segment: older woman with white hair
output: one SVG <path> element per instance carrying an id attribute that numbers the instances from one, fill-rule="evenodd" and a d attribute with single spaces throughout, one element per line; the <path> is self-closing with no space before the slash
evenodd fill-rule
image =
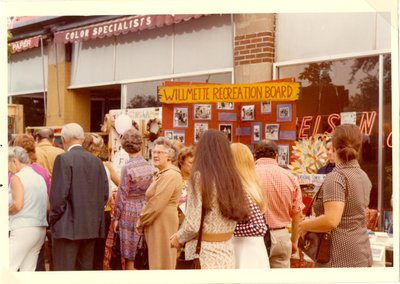
<path id="1" fill-rule="evenodd" d="M 9 240 L 10 260 L 9 265 L 11 271 L 35 271 L 38 256 L 45 239 L 47 223 L 46 218 L 46 213 L 48 206 L 48 198 L 46 184 L 42 176 L 36 173 L 30 166 L 30 161 L 27 151 L 21 147 L 10 147 L 8 154 L 8 168 L 12 175 L 9 190 Z"/>
<path id="2" fill-rule="evenodd" d="M 169 239 L 178 229 L 179 222 L 177 209 L 182 188 L 182 177 L 179 169 L 171 161 L 175 161 L 178 153 L 177 149 L 173 142 L 164 137 L 160 137 L 154 141 L 155 146 L 153 152 L 153 164 L 159 171 L 155 176 L 145 195 L 145 203 L 138 222 L 136 226 L 138 234 L 144 234 L 148 246 L 149 256 L 149 269 L 175 269 L 177 252 L 176 248 L 171 248 Z"/>

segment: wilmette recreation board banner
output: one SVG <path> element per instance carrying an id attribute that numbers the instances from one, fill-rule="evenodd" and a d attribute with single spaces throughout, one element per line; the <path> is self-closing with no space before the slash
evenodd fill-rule
<path id="1" fill-rule="evenodd" d="M 296 82 L 269 82 L 267 83 L 241 84 L 196 84 L 173 86 L 163 86 L 158 88 L 158 94 L 161 102 L 168 104 L 191 103 L 230 102 L 248 102 L 271 101 L 293 101 L 298 99 L 300 84 Z"/>

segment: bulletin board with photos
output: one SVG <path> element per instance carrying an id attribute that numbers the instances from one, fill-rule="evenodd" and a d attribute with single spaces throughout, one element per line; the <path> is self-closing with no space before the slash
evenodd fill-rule
<path id="1" fill-rule="evenodd" d="M 293 90 L 290 99 L 286 96 L 277 96 L 266 101 L 260 96 L 256 98 L 249 96 L 249 101 L 237 100 L 223 101 L 224 97 L 216 95 L 220 89 L 227 92 L 243 94 L 244 90 L 265 90 L 266 86 L 274 87 L 277 83 L 276 91 L 281 93 L 287 88 L 292 86 L 297 87 L 297 83 L 292 79 L 250 84 L 211 84 L 187 82 L 164 82 L 158 91 L 160 99 L 163 103 L 162 111 L 164 136 L 178 140 L 186 145 L 194 145 L 198 143 L 202 134 L 209 129 L 215 129 L 226 133 L 229 141 L 243 143 L 253 149 L 254 145 L 264 139 L 275 140 L 278 145 L 278 163 L 287 166 L 290 162 L 290 150 L 296 139 L 296 107 L 297 91 Z"/>
<path id="2" fill-rule="evenodd" d="M 108 146 L 111 159 L 114 168 L 118 173 L 129 158 L 129 157 L 125 150 L 122 148 L 121 141 L 122 134 L 127 130 L 132 127 L 136 128 L 141 134 L 143 138 L 142 154 L 145 159 L 151 161 L 152 159 L 152 149 L 155 147 L 153 142 L 157 137 L 161 136 L 162 131 L 161 130 L 162 108 L 156 108 L 119 109 L 110 110 L 108 115 L 106 117 L 108 121 L 109 142 Z"/>

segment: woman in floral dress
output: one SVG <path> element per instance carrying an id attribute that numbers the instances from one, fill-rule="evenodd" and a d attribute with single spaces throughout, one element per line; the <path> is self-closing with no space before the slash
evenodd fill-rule
<path id="1" fill-rule="evenodd" d="M 123 148 L 129 155 L 129 159 L 121 171 L 121 180 L 117 195 L 114 216 L 114 231 L 119 231 L 121 243 L 121 255 L 125 260 L 125 269 L 130 270 L 134 269 L 134 263 L 139 237 L 135 232 L 136 224 L 139 218 L 144 203 L 146 191 L 152 181 L 153 173 L 153 167 L 141 156 L 142 139 L 141 135 L 135 129 L 130 129 L 124 133 L 121 140 L 121 144 Z"/>

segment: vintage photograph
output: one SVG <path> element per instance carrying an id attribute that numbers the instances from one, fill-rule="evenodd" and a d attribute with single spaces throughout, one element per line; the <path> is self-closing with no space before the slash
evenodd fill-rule
<path id="1" fill-rule="evenodd" d="M 217 109 L 220 110 L 234 110 L 234 103 L 232 102 L 218 102 L 217 105 Z"/>
<path id="2" fill-rule="evenodd" d="M 278 145 L 278 164 L 282 166 L 287 166 L 289 163 L 289 145 Z"/>
<path id="3" fill-rule="evenodd" d="M 173 139 L 178 141 L 184 144 L 185 142 L 185 136 L 184 132 L 174 132 L 173 135 Z"/>
<path id="4" fill-rule="evenodd" d="M 260 122 L 256 122 L 252 124 L 252 143 L 255 144 L 261 141 L 262 139 L 262 132 L 261 127 L 262 129 L 262 123 Z"/>
<path id="5" fill-rule="evenodd" d="M 280 122 L 290 122 L 292 119 L 292 105 L 290 104 L 278 104 L 277 107 L 277 121 Z"/>
<path id="6" fill-rule="evenodd" d="M 265 102 L 261 102 L 261 113 L 264 114 L 270 114 L 272 111 L 272 102 L 270 101 L 263 101 Z"/>
<path id="7" fill-rule="evenodd" d="M 170 130 L 165 130 L 164 132 L 164 136 L 169 139 L 171 140 L 175 139 L 173 138 L 174 136 L 174 131 Z"/>
<path id="8" fill-rule="evenodd" d="M 220 131 L 226 134 L 228 138 L 229 141 L 232 142 L 232 124 L 219 124 L 219 131 Z"/>
<path id="9" fill-rule="evenodd" d="M 203 133 L 208 130 L 208 123 L 194 123 L 194 143 L 198 143 Z"/>
<path id="10" fill-rule="evenodd" d="M 193 105 L 194 115 L 194 120 L 211 120 L 211 115 L 212 111 L 211 104 L 195 104 Z"/>
<path id="11" fill-rule="evenodd" d="M 279 124 L 266 124 L 265 127 L 265 139 L 274 140 L 279 140 Z"/>
<path id="12" fill-rule="evenodd" d="M 218 219 L 204 220 L 204 235 L 200 254 L 203 268 L 209 270 L 192 277 L 173 271 L 184 255 L 177 237 L 188 242 L 185 258 L 192 259 L 198 226 L 176 225 L 176 197 L 172 197 L 174 221 L 161 211 L 148 225 L 137 204 L 143 200 L 142 195 L 114 199 L 117 221 L 105 233 L 103 223 L 92 220 L 110 216 L 110 211 L 104 212 L 104 199 L 85 194 L 87 188 L 103 189 L 96 185 L 104 184 L 103 170 L 89 176 L 80 172 L 65 179 L 65 171 L 42 165 L 51 176 L 51 182 L 61 185 L 51 191 L 52 200 L 64 200 L 79 211 L 63 210 L 53 201 L 49 215 L 53 217 L 47 229 L 56 233 L 43 239 L 43 226 L 23 230 L 40 230 L 41 234 L 24 234 L 17 228 L 20 215 L 30 209 L 27 202 L 21 203 L 21 188 L 28 193 L 34 186 L 46 191 L 45 184 L 20 178 L 21 186 L 7 186 L 3 177 L 3 191 L 10 190 L 8 221 L 3 210 L 3 250 L 9 253 L 4 255 L 1 276 L 5 283 L 60 283 L 60 275 L 51 271 L 75 271 L 63 282 L 110 284 L 114 282 L 162 282 L 270 282 L 312 282 L 395 283 L 400 280 L 399 225 L 399 100 L 399 0 L 339 1 L 308 1 L 246 1 L 236 1 L 235 9 L 222 9 L 217 1 L 191 6 L 193 1 L 157 1 L 156 10 L 150 1 L 45 1 L 56 5 L 41 6 L 41 1 L 3 1 L 3 58 L 5 54 L 5 29 L 7 29 L 7 70 L 3 59 L 3 99 L 7 97 L 7 124 L 8 144 L 17 145 L 26 138 L 19 135 L 29 132 L 37 141 L 38 163 L 41 147 L 49 142 L 55 146 L 46 156 L 53 160 L 52 152 L 62 146 L 61 129 L 71 123 L 77 123 L 69 129 L 80 136 L 83 129 L 95 144 L 105 144 L 113 167 L 122 180 L 119 196 L 130 195 L 121 188 L 134 177 L 120 172 L 130 158 L 120 141 L 126 130 L 137 127 L 143 141 L 140 153 L 153 166 L 164 168 L 169 157 L 154 145 L 157 137 L 177 138 L 195 146 L 203 143 L 205 129 L 219 131 L 219 124 L 231 124 L 231 139 L 253 148 L 267 136 L 281 145 L 279 162 L 294 175 L 332 171 L 330 141 L 345 132 L 343 147 L 361 146 L 360 157 L 347 162 L 358 163 L 363 172 L 355 183 L 351 171 L 346 186 L 352 189 L 362 183 L 362 193 L 347 201 L 362 203 L 369 211 L 349 210 L 339 218 L 338 209 L 324 212 L 330 218 L 334 215 L 338 228 L 332 230 L 328 263 L 323 263 L 300 249 L 293 257 L 290 252 L 277 264 L 272 258 L 281 245 L 273 240 L 270 255 L 248 239 L 243 247 L 246 252 L 256 248 L 250 257 L 240 253 L 238 247 L 225 246 L 232 230 L 208 230 Z M 136 231 L 126 228 L 127 223 L 142 224 L 148 240 L 149 260 L 141 262 L 138 251 L 146 250 Z M 13 260 L 22 258 L 21 249 L 35 239 L 36 247 L 46 248 L 43 258 L 36 249 L 20 265 Z M 152 212 L 159 209 L 158 195 L 148 195 L 142 212 Z M 13 181 L 29 173 L 9 162 L 9 176 L 13 171 Z M 302 190 L 295 207 L 311 205 L 310 193 Z M 72 233 L 84 241 L 84 251 L 70 253 L 83 243 L 79 240 L 62 240 Z M 320 226 L 318 218 L 310 218 L 301 232 Z M 77 185 L 70 199 L 61 196 L 67 184 Z M 186 221 L 197 220 L 199 208 L 195 211 L 187 207 Z M 154 272 L 116 272 L 138 268 L 144 263 Z M 293 206 L 283 201 L 279 209 L 290 215 Z M 92 164 L 71 164 L 72 169 L 83 167 L 91 173 Z M 208 209 L 220 211 L 211 200 L 203 200 Z M 35 212 L 46 212 L 48 203 L 42 202 Z M 14 273 L 27 270 L 48 270 L 34 274 Z M 218 167 L 219 178 L 231 174 Z M 285 228 L 286 224 L 270 224 L 272 229 Z M 152 184 L 157 192 L 168 184 Z M 268 205 L 280 204 L 280 200 L 269 198 Z M 71 223 L 88 225 L 71 230 Z M 210 153 L 197 151 L 194 156 L 203 157 Z M 3 118 L 3 137 L 0 144 L 5 145 L 5 127 Z M 297 277 L 310 270 L 313 276 Z M 358 141 L 348 141 L 350 132 Z M 152 175 L 152 170 L 143 169 L 144 174 Z M 220 151 L 212 149 L 212 159 Z M 80 154 L 67 150 L 64 155 Z M 113 230 L 119 223 L 119 235 Z M 230 193 L 237 188 L 223 188 Z M 223 215 L 228 215 L 230 201 Z M 294 225 L 291 232 L 295 238 L 296 229 Z M 184 195 L 179 203 L 186 204 Z M 335 170 L 341 170 L 339 160 Z M 240 206 L 234 206 L 239 216 Z M 51 281 L 40 281 L 42 276 Z M 327 266 L 335 268 L 318 270 Z M 68 126 L 62 133 L 68 134 Z"/>
<path id="13" fill-rule="evenodd" d="M 173 113 L 173 127 L 188 127 L 188 108 L 186 107 L 175 107 Z"/>
<path id="14" fill-rule="evenodd" d="M 243 105 L 241 109 L 241 120 L 244 121 L 253 121 L 255 116 L 255 112 L 254 111 L 255 109 L 254 105 Z"/>

